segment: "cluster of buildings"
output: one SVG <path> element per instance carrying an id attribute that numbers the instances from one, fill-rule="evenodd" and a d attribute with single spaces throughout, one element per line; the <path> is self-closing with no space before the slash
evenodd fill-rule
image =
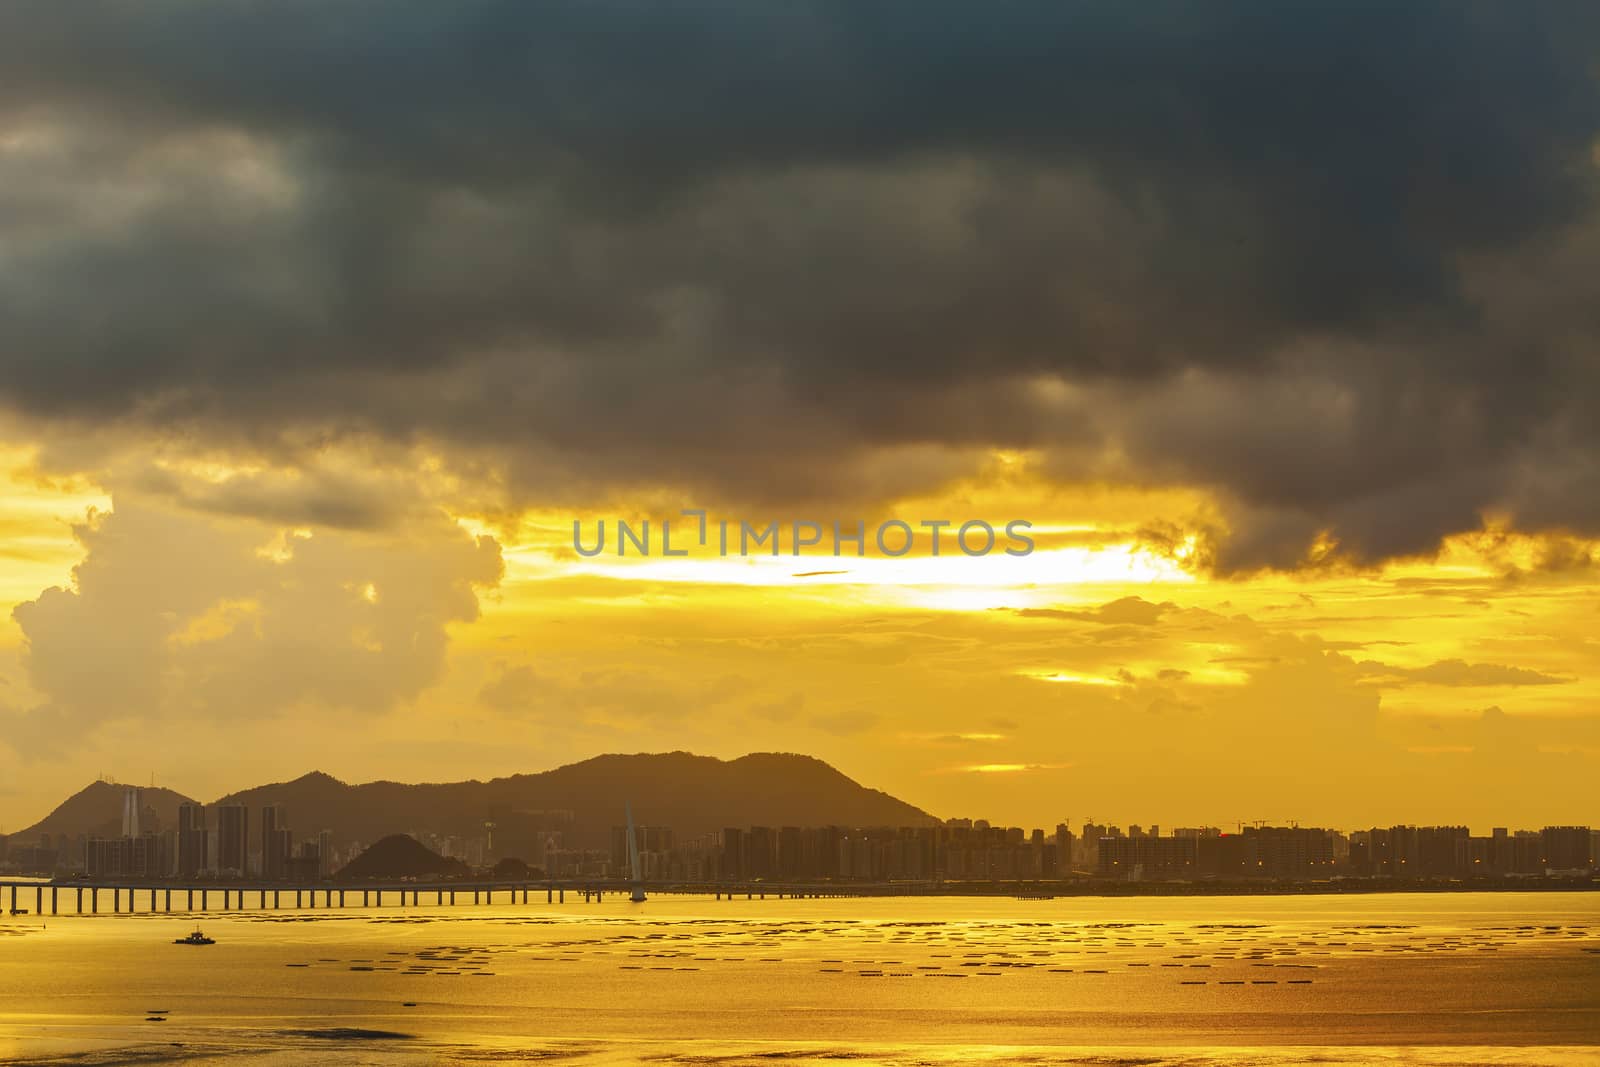
<path id="1" fill-rule="evenodd" d="M 674 846 L 670 829 L 639 826 L 636 831 L 647 879 L 697 881 L 931 880 L 944 882 L 1066 880 L 1163 881 L 1322 881 L 1338 878 L 1409 878 L 1444 879 L 1591 874 L 1600 863 L 1600 834 L 1587 827 L 1554 826 L 1535 831 L 1494 830 L 1489 837 L 1472 837 L 1464 827 L 1396 826 L 1349 833 L 1319 828 L 1258 825 L 1227 832 L 1215 827 L 1181 828 L 1164 835 L 1158 826 L 1124 828 L 1087 821 L 1075 832 L 1063 823 L 1053 831 L 992 826 L 981 820 L 952 820 L 940 826 L 891 828 L 783 827 L 727 828 L 719 835 Z M 608 869 L 619 876 L 626 868 L 626 832 L 615 827 Z"/>
<path id="2" fill-rule="evenodd" d="M 124 793 L 120 834 L 87 834 L 71 840 L 65 835 L 48 835 L 32 847 L 10 842 L 0 857 L 15 869 L 45 873 L 62 871 L 80 873 L 91 879 L 250 879 L 270 881 L 313 881 L 330 875 L 342 862 L 326 829 L 297 840 L 282 804 L 261 807 L 252 821 L 251 809 L 241 804 L 180 804 L 175 825 L 166 826 L 152 806 L 142 803 L 139 789 L 131 788 Z"/>
<path id="3" fill-rule="evenodd" d="M 708 883 L 855 881 L 992 882 L 1059 880 L 1138 882 L 1325 881 L 1344 878 L 1467 879 L 1592 874 L 1600 864 L 1600 834 L 1586 826 L 1551 826 L 1538 830 L 1494 829 L 1489 836 L 1473 836 L 1465 826 L 1396 826 L 1349 832 L 1296 826 L 1244 825 L 1229 833 L 1217 828 L 1122 827 L 1085 820 L 1076 831 L 1061 823 L 1052 832 L 991 825 L 983 820 L 954 819 L 934 826 L 866 828 L 835 826 L 731 827 L 716 833 L 680 838 L 671 827 L 640 825 L 633 828 L 645 880 Z M 121 834 L 25 843 L 0 839 L 0 869 L 39 872 L 80 872 L 90 878 L 246 879 L 303 883 L 325 878 L 362 851 L 361 841 L 336 846 L 328 830 L 297 836 L 282 805 L 182 804 L 174 826 L 166 827 L 134 788 L 125 792 Z M 627 878 L 629 867 L 626 827 L 612 826 L 607 849 L 592 847 L 605 839 L 581 832 L 572 810 L 531 811 L 496 805 L 457 834 L 412 833 L 424 846 L 482 872 L 514 859 L 539 878 Z"/>
<path id="4" fill-rule="evenodd" d="M 1489 837 L 1472 837 L 1464 827 L 1399 826 L 1346 833 L 1321 828 L 1257 825 L 1226 833 L 1217 827 L 1179 828 L 1164 835 L 1159 827 L 1122 827 L 1085 821 L 1076 833 L 1063 823 L 1053 831 L 993 826 L 982 820 L 951 820 L 940 826 L 888 828 L 802 827 L 733 827 L 714 835 L 676 844 L 668 827 L 635 828 L 646 879 L 698 882 L 901 880 L 956 882 L 1063 880 L 1164 881 L 1322 881 L 1338 878 L 1402 878 L 1459 879 L 1592 873 L 1600 860 L 1600 834 L 1587 827 L 1554 826 L 1535 831 L 1494 830 Z M 621 876 L 627 869 L 626 830 L 613 826 L 611 848 L 603 869 L 594 864 L 573 874 Z"/>

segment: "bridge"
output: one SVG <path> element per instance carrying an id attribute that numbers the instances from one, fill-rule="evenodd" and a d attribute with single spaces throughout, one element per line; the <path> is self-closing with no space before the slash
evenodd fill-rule
<path id="1" fill-rule="evenodd" d="M 30 894 L 33 914 L 101 914 L 103 902 L 109 904 L 109 913 L 199 913 L 218 911 L 407 907 L 443 907 L 473 905 L 535 903 L 542 892 L 545 904 L 564 903 L 569 892 L 587 902 L 601 902 L 607 894 L 627 896 L 638 884 L 626 879 L 593 880 L 389 882 L 342 883 L 338 882 L 290 883 L 257 881 L 180 883 L 167 880 L 64 881 L 0 880 L 0 902 L 9 891 L 9 914 L 27 914 Z M 648 894 L 698 895 L 732 899 L 805 898 L 919 895 L 938 892 L 935 882 L 862 883 L 664 882 L 641 884 Z"/>

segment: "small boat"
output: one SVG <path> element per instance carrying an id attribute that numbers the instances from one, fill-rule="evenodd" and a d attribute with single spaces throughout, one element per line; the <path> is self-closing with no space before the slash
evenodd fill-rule
<path id="1" fill-rule="evenodd" d="M 173 944 L 184 945 L 211 945 L 215 943 L 214 939 L 204 935 L 198 927 L 193 932 L 185 937 L 174 940 Z"/>

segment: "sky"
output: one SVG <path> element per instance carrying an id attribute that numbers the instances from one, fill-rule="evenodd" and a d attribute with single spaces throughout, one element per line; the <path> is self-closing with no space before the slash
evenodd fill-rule
<path id="1" fill-rule="evenodd" d="M 1600 348 L 1600 11 L 1581 4 L 1362 3 L 1073 5 L 399 2 L 9 2 L 0 15 L 0 832 L 27 826 L 98 775 L 207 798 L 318 768 L 346 780 L 442 781 L 536 771 L 609 751 L 804 752 L 936 814 L 1031 826 L 1100 821 L 1226 826 L 1258 820 L 1319 825 L 1600 823 Z M 688 508 L 734 523 L 815 522 L 831 535 L 797 556 L 615 555 L 616 522 L 691 530 Z M 891 519 L 953 523 L 897 558 L 877 550 L 870 531 Z M 949 539 L 969 519 L 1002 529 L 996 551 L 968 557 Z M 868 524 L 867 552 L 832 556 L 831 529 Z M 575 552 L 573 524 L 611 530 L 608 552 Z M 1030 522 L 1034 552 L 1007 556 L 1003 527 Z"/>

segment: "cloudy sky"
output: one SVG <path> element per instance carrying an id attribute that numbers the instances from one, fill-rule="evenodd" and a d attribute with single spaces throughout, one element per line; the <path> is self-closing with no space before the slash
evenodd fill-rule
<path id="1" fill-rule="evenodd" d="M 455 779 L 541 769 L 608 750 L 805 751 L 934 812 L 1036 824 L 1087 817 L 1166 824 L 1600 821 L 1592 791 L 1600 750 L 1600 9 L 1569 3 L 944 4 L 162 2 L 10 0 L 0 18 L 0 831 L 25 826 L 98 773 L 212 796 L 317 767 L 344 778 Z M 1030 519 L 1039 549 L 1031 556 L 806 559 L 580 558 L 571 522 L 660 521 L 695 506 L 734 520 Z"/>

